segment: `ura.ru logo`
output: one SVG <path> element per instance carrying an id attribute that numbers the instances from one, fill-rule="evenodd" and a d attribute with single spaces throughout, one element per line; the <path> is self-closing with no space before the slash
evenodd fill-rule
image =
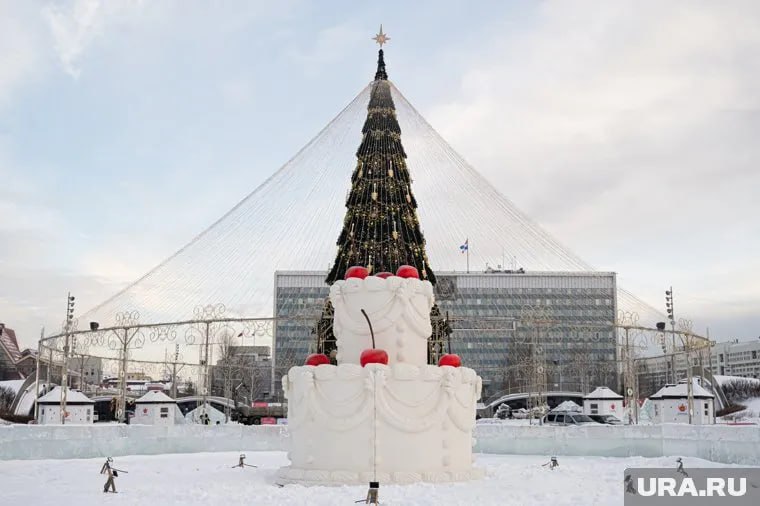
<path id="1" fill-rule="evenodd" d="M 637 477 L 635 488 L 630 476 L 626 476 L 626 493 L 635 494 L 646 497 L 725 497 L 729 496 L 740 497 L 746 495 L 746 478 L 707 478 L 704 488 L 699 489 L 693 479 L 688 477 L 683 478 L 680 482 L 674 478 L 667 477 L 651 478 Z"/>

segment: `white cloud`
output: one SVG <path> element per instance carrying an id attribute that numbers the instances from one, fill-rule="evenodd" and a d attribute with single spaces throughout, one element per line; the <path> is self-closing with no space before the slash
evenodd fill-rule
<path id="1" fill-rule="evenodd" d="M 755 166 L 760 154 L 760 94 L 760 71 L 754 62 L 760 60 L 760 5 L 749 1 L 717 5 L 711 2 L 574 2 L 554 1 L 544 2 L 536 23 L 529 31 L 502 34 L 484 46 L 488 49 L 465 67 L 459 88 L 448 102 L 433 108 L 429 116 L 436 128 L 511 199 L 596 267 L 618 271 L 644 292 L 660 293 L 660 286 L 672 282 L 696 295 L 711 287 L 716 298 L 749 310 L 745 303 L 760 304 L 757 273 L 746 273 L 752 281 L 748 290 L 734 288 L 736 276 L 760 248 L 758 217 L 760 205 L 753 192 L 760 186 L 760 173 Z M 725 305 L 701 306 L 687 302 L 683 310 L 703 320 L 726 315 Z M 729 273 L 715 267 L 717 259 L 733 264 Z M 646 299 L 661 307 L 658 295 Z"/>
<path id="2" fill-rule="evenodd" d="M 42 73 L 43 59 L 41 52 L 42 42 L 40 32 L 35 22 L 35 12 L 25 3 L 15 2 L 11 0 L 0 0 L 0 55 L 2 55 L 2 64 L 0 64 L 0 109 L 7 105 L 16 91 L 31 80 L 37 77 Z"/>

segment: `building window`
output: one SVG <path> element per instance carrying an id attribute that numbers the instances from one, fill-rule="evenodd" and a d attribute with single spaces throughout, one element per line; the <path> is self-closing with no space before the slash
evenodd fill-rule
<path id="1" fill-rule="evenodd" d="M 596 403 L 591 403 L 590 406 L 590 410 L 591 414 L 598 414 L 598 404 Z"/>
<path id="2" fill-rule="evenodd" d="M 168 407 L 161 407 L 160 410 L 160 418 L 168 418 Z"/>

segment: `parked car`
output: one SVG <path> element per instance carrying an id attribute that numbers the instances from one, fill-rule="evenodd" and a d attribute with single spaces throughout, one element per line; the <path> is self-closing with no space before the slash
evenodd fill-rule
<path id="1" fill-rule="evenodd" d="M 598 423 L 610 425 L 622 425 L 622 422 L 618 418 L 613 415 L 598 415 L 600 414 L 592 415 L 587 416 Z"/>
<path id="2" fill-rule="evenodd" d="M 588 416 L 577 412 L 556 412 L 547 414 L 543 419 L 543 423 L 547 425 L 561 425 L 565 426 L 572 425 L 596 424 L 597 422 L 592 419 Z"/>

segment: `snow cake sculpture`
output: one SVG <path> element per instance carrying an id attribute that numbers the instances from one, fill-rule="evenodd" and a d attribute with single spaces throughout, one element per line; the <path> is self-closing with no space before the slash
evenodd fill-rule
<path id="1" fill-rule="evenodd" d="M 292 445 L 289 454 L 291 465 L 280 470 L 279 481 L 283 483 L 319 484 L 365 484 L 370 481 L 395 483 L 459 481 L 482 477 L 482 470 L 472 467 L 472 450 L 476 403 L 481 393 L 481 380 L 472 369 L 458 366 L 458 356 L 447 355 L 454 366 L 427 365 L 427 340 L 431 333 L 430 313 L 434 300 L 431 282 L 416 279 L 416 268 L 409 277 L 360 275 L 333 283 L 329 297 L 335 309 L 334 328 L 338 346 L 337 365 L 330 365 L 325 355 L 310 355 L 307 365 L 292 367 L 282 382 L 288 404 L 288 425 Z"/>

